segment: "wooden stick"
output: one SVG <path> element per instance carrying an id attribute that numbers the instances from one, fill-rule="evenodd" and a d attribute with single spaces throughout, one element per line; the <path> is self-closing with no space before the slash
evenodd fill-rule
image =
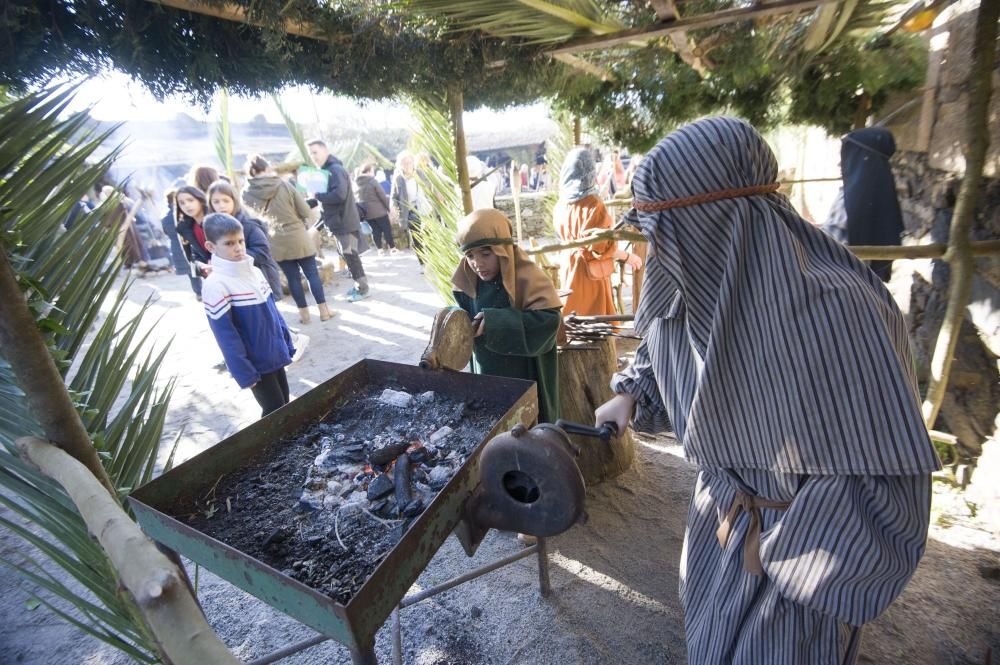
<path id="1" fill-rule="evenodd" d="M 948 304 L 931 360 L 929 384 L 923 407 L 923 415 L 928 428 L 933 427 L 943 402 L 961 326 L 970 296 L 975 268 L 970 249 L 971 244 L 969 236 L 975 213 L 987 150 L 990 141 L 989 126 L 990 97 L 992 90 L 992 75 L 996 54 L 997 23 L 1000 18 L 1000 2 L 981 2 L 978 11 L 972 54 L 973 60 L 967 79 L 968 105 L 965 116 L 966 132 L 964 147 L 966 166 L 951 222 L 948 251 L 944 257 L 951 265 Z"/>
<path id="2" fill-rule="evenodd" d="M 245 8 L 234 3 L 226 3 L 219 6 L 194 2 L 190 0 L 147 0 L 150 2 L 177 9 L 261 28 L 269 27 L 262 22 L 253 20 L 248 16 Z M 329 36 L 315 25 L 301 21 L 285 20 L 281 28 L 286 32 L 294 35 L 322 41 L 329 41 Z"/>
<path id="3" fill-rule="evenodd" d="M 64 488 L 82 515 L 90 531 L 97 539 L 108 556 L 123 585 L 130 593 L 168 662 L 178 664 L 192 664 L 235 665 L 241 662 L 234 657 L 210 627 L 178 570 L 143 533 L 86 467 L 68 454 L 44 440 L 34 437 L 22 437 L 15 442 L 21 454 Z"/>
<path id="4" fill-rule="evenodd" d="M 577 53 L 620 45 L 635 41 L 647 41 L 677 32 L 691 31 L 755 18 L 807 9 L 839 0 L 779 0 L 768 4 L 754 4 L 747 7 L 718 11 L 641 28 L 635 28 L 604 35 L 571 40 L 552 50 L 550 54 Z"/>
<path id="5" fill-rule="evenodd" d="M 447 97 L 454 135 L 456 164 L 458 180 L 462 195 L 463 208 L 466 215 L 473 211 L 473 203 L 469 178 L 466 141 L 463 122 L 463 91 L 458 85 L 453 85 L 448 88 Z"/>
<path id="6" fill-rule="evenodd" d="M 931 259 L 939 259 L 945 257 L 948 246 L 943 244 L 929 244 L 923 245 L 889 246 L 847 246 L 857 257 L 864 260 Z M 626 240 L 637 244 L 647 242 L 645 236 L 637 232 L 619 229 L 601 231 L 582 239 L 561 243 L 554 243 L 531 248 L 524 250 L 529 254 L 538 254 L 556 252 L 589 245 L 608 240 Z M 967 241 L 969 256 L 980 257 L 1000 255 L 1000 240 Z"/>

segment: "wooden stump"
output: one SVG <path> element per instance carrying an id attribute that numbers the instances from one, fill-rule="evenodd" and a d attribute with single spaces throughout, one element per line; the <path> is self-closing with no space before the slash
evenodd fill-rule
<path id="1" fill-rule="evenodd" d="M 559 370 L 561 415 L 563 419 L 589 425 L 594 424 L 594 410 L 613 396 L 609 385 L 612 374 L 617 370 L 617 359 L 614 341 L 609 338 L 601 342 L 581 347 L 561 347 L 558 352 L 559 358 Z M 608 444 L 595 437 L 570 436 L 571 440 L 579 447 L 581 452 L 577 461 L 588 487 L 619 475 L 632 465 L 635 454 L 635 444 L 631 431 L 627 430 Z"/>

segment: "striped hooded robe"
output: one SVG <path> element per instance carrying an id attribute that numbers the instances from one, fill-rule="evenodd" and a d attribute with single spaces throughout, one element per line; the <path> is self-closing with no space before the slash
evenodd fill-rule
<path id="1" fill-rule="evenodd" d="M 847 629 L 873 620 L 900 594 L 923 553 L 929 519 L 931 472 L 940 467 L 920 415 L 916 385 L 903 316 L 878 278 L 846 249 L 801 218 L 782 194 L 764 192 L 649 212 L 649 202 L 676 201 L 700 194 L 775 184 L 778 169 L 773 153 L 751 125 L 732 118 L 710 118 L 691 124 L 666 137 L 643 161 L 632 182 L 637 209 L 629 215 L 649 241 L 646 281 L 635 325 L 644 338 L 631 367 L 613 377 L 612 390 L 636 398 L 633 427 L 650 433 L 672 428 L 700 472 L 691 505 L 681 564 L 681 592 L 690 664 L 834 665 L 852 659 L 860 631 Z M 738 501 L 764 499 L 782 508 L 741 509 Z"/>

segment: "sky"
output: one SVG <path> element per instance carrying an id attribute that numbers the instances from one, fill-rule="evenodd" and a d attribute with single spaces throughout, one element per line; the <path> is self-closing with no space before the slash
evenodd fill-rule
<path id="1" fill-rule="evenodd" d="M 99 120 L 112 121 L 144 120 L 149 121 L 167 121 L 179 113 L 185 113 L 200 120 L 211 120 L 219 117 L 218 97 L 208 111 L 178 95 L 158 102 L 141 83 L 120 72 L 111 72 L 101 76 L 90 78 L 82 84 L 71 110 L 80 110 L 90 107 L 92 116 Z M 314 125 L 319 117 L 328 122 L 330 118 L 356 118 L 370 127 L 406 127 L 410 121 L 410 114 L 403 103 L 369 102 L 363 104 L 351 99 L 330 94 L 314 93 L 306 87 L 288 87 L 281 92 L 280 97 L 285 108 L 297 123 Z M 492 128 L 500 124 L 511 124 L 516 126 L 529 118 L 547 117 L 547 110 L 541 103 L 497 112 L 486 109 L 466 112 L 464 119 L 466 131 Z M 281 123 L 282 119 L 277 107 L 269 96 L 256 99 L 231 96 L 229 104 L 230 122 L 245 123 L 258 115 L 263 114 L 268 122 Z"/>

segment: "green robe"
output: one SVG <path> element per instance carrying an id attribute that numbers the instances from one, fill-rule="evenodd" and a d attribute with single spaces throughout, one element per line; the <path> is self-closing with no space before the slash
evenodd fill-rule
<path id="1" fill-rule="evenodd" d="M 478 281 L 477 298 L 473 299 L 458 290 L 454 294 L 458 305 L 472 317 L 484 311 L 485 329 L 483 336 L 475 338 L 472 367 L 474 373 L 530 380 L 537 382 L 539 409 L 539 422 L 554 422 L 559 416 L 559 402 L 556 339 L 560 318 L 560 308 L 519 311 L 512 308 L 509 297 L 499 277 L 490 282 Z"/>

